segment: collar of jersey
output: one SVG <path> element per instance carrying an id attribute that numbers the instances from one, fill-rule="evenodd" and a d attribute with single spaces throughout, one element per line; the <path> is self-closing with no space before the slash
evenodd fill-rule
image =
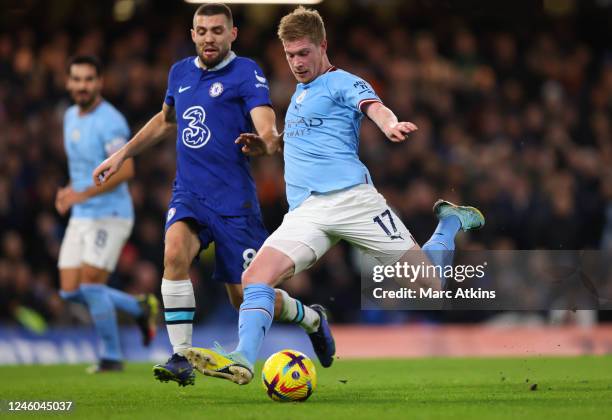
<path id="1" fill-rule="evenodd" d="M 232 61 L 236 58 L 236 54 L 232 51 L 230 50 L 226 57 L 218 64 L 215 66 L 211 68 L 204 68 L 200 65 L 199 58 L 197 55 L 194 60 L 194 64 L 198 69 L 206 71 L 216 71 L 220 70 L 225 67 Z"/>
<path id="2" fill-rule="evenodd" d="M 331 72 L 338 70 L 339 69 L 335 66 L 333 65 L 324 72 L 318 76 L 316 78 L 305 84 L 303 83 L 298 83 L 298 85 L 305 86 L 309 86 L 320 78 L 320 77 L 325 75 Z"/>

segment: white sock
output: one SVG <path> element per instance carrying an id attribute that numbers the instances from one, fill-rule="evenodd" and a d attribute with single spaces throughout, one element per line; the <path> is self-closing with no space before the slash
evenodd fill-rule
<path id="1" fill-rule="evenodd" d="M 195 298 L 192 284 L 190 279 L 182 280 L 172 280 L 162 279 L 161 289 L 164 306 L 164 314 L 170 341 L 173 347 L 174 353 L 182 354 L 183 351 L 192 346 L 192 338 L 193 320 L 195 312 Z"/>
<path id="2" fill-rule="evenodd" d="M 304 305 L 298 300 L 293 298 L 285 291 L 281 289 L 275 289 L 281 292 L 282 298 L 282 306 L 279 318 L 280 321 L 295 323 L 299 325 L 309 334 L 314 332 L 318 329 L 320 322 L 320 317 L 318 313 L 308 306 Z"/>

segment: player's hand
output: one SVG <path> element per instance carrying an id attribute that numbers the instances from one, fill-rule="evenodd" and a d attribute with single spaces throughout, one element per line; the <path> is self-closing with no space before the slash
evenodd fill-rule
<path id="1" fill-rule="evenodd" d="M 55 203 L 55 207 L 58 213 L 63 216 L 66 212 L 66 210 L 63 204 L 63 198 L 65 195 L 66 187 L 62 188 L 59 188 L 56 194 Z"/>
<path id="2" fill-rule="evenodd" d="M 266 143 L 263 138 L 253 133 L 242 133 L 235 141 L 236 144 L 242 145 L 241 149 L 243 153 L 249 156 L 259 156 L 264 155 L 268 153 L 268 148 Z"/>
<path id="3" fill-rule="evenodd" d="M 70 210 L 72 206 L 81 202 L 87 198 L 84 193 L 75 191 L 71 186 L 67 186 L 59 189 L 56 195 L 55 206 L 59 214 L 63 216 Z"/>
<path id="4" fill-rule="evenodd" d="M 92 174 L 95 185 L 99 186 L 110 179 L 114 174 L 118 172 L 122 165 L 125 160 L 121 149 L 113 154 L 105 160 L 94 170 Z"/>
<path id="5" fill-rule="evenodd" d="M 398 122 L 391 125 L 384 130 L 384 134 L 393 142 L 402 142 L 407 140 L 409 134 L 419 129 L 414 123 L 408 122 Z"/>

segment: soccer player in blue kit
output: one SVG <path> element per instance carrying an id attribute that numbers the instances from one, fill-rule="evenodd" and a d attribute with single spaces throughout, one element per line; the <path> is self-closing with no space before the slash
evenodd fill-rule
<path id="1" fill-rule="evenodd" d="M 253 376 L 253 367 L 263 340 L 274 316 L 274 287 L 287 278 L 313 265 L 326 251 L 340 240 L 345 240 L 388 266 L 397 262 L 417 265 L 424 262 L 445 266 L 451 263 L 455 237 L 460 229 L 465 231 L 482 227 L 485 222 L 483 215 L 474 207 L 460 206 L 438 199 L 433 208 L 439 223 L 432 237 L 421 249 L 405 226 L 374 187 L 368 170 L 358 157 L 359 132 L 362 116 L 367 115 L 392 142 L 401 142 L 418 127 L 409 122 L 400 122 L 392 111 L 384 105 L 367 82 L 356 76 L 332 66 L 327 56 L 327 43 L 323 21 L 318 12 L 300 7 L 281 19 L 278 31 L 291 70 L 298 82 L 285 118 L 284 150 L 286 190 L 290 209 L 279 228 L 271 234 L 243 274 L 244 299 L 239 316 L 239 343 L 234 352 L 226 353 L 221 349 L 193 348 L 187 351 L 190 362 L 200 371 L 241 384 L 249 383 Z M 253 134 L 243 134 L 238 140 L 250 154 L 269 147 L 267 139 Z M 440 290 L 443 279 L 423 279 L 423 284 Z"/>
<path id="2" fill-rule="evenodd" d="M 105 285 L 109 275 L 114 270 L 121 251 L 130 234 L 133 224 L 133 209 L 127 182 L 135 174 L 131 159 L 112 181 L 102 186 L 95 186 L 90 175 L 96 164 L 124 145 L 129 135 L 129 128 L 122 114 L 101 97 L 102 80 L 99 60 L 92 56 L 77 56 L 71 60 L 68 66 L 67 89 L 75 103 L 66 112 L 64 118 L 64 144 L 68 160 L 70 184 L 57 192 L 55 206 L 62 216 L 71 210 L 71 215 L 61 246 L 58 261 L 60 276 L 60 296 L 67 301 L 84 304 L 88 307 L 97 333 L 102 343 L 99 363 L 91 368 L 89 372 L 122 371 L 122 357 L 115 309 L 120 309 L 135 318 L 143 334 L 143 344 L 148 345 L 154 336 L 158 303 L 154 295 L 146 295 L 140 299 Z"/>
<path id="3" fill-rule="evenodd" d="M 214 241 L 216 256 L 214 279 L 224 282 L 231 302 L 238 309 L 243 299 L 241 276 L 268 235 L 262 221 L 254 182 L 250 173 L 249 159 L 235 141 L 241 133 L 256 131 L 266 142 L 267 147 L 258 150 L 263 154 L 272 154 L 278 151 L 280 143 L 274 111 L 271 107 L 268 84 L 261 70 L 253 60 L 237 56 L 230 48 L 237 35 L 230 9 L 226 5 L 216 3 L 201 5 L 195 12 L 191 32 L 197 55 L 178 61 L 169 72 L 167 93 L 162 109 L 127 144 L 98 166 L 93 173 L 94 181 L 102 184 L 117 176 L 124 162 L 165 137 L 176 132 L 177 170 L 166 222 L 164 261 L 164 272 L 161 289 L 165 308 L 164 313 L 173 354 L 167 362 L 153 367 L 155 377 L 164 382 L 171 380 L 183 386 L 194 383 L 195 374 L 184 354 L 191 346 L 195 299 L 189 272 L 190 265 L 202 249 Z M 322 365 L 330 366 L 335 349 L 324 310 L 320 305 L 307 306 L 277 288 L 274 292 L 275 319 L 300 325 L 308 334 Z"/>

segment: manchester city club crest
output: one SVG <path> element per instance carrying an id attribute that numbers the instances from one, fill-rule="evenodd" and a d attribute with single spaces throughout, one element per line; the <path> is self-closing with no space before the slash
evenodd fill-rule
<path id="1" fill-rule="evenodd" d="M 209 90 L 209 95 L 212 97 L 218 97 L 223 92 L 224 88 L 221 82 L 216 82 L 212 84 Z"/>

